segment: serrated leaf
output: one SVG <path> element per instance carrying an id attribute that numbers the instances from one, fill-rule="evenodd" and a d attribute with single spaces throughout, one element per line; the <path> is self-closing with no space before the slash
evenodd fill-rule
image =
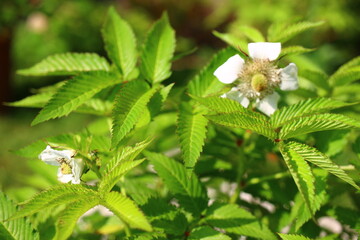
<path id="1" fill-rule="evenodd" d="M 199 96 L 203 97 L 220 91 L 225 85 L 218 80 L 213 74 L 216 69 L 225 62 L 232 56 L 239 53 L 234 49 L 230 48 L 226 48 L 215 55 L 207 66 L 206 66 L 189 82 L 188 89 L 189 93 L 195 96 Z"/>
<path id="2" fill-rule="evenodd" d="M 223 234 L 218 231 L 215 230 L 208 226 L 200 226 L 202 227 L 198 227 L 192 230 L 188 239 L 191 240 L 231 240 L 231 238 L 230 237 Z"/>
<path id="3" fill-rule="evenodd" d="M 152 231 L 152 228 L 148 221 L 143 214 L 135 204 L 133 201 L 128 198 L 117 192 L 111 192 L 104 195 L 103 198 L 102 204 L 110 210 L 123 221 L 133 227 L 147 231 Z"/>
<path id="4" fill-rule="evenodd" d="M 346 63 L 341 66 L 336 72 L 339 73 L 347 70 L 357 66 L 360 66 L 360 56 L 359 56 L 357 57 L 356 57 L 352 59 Z"/>
<path id="5" fill-rule="evenodd" d="M 300 193 L 304 200 L 307 207 L 312 214 L 314 214 L 314 206 L 313 206 L 315 195 L 315 184 L 314 186 L 315 179 L 313 175 L 310 167 L 307 163 L 304 158 L 295 151 L 285 145 L 280 147 L 280 150 L 286 164 L 298 188 Z"/>
<path id="6" fill-rule="evenodd" d="M 301 22 L 293 24 L 289 26 L 283 25 L 280 27 L 274 27 L 269 28 L 268 39 L 269 42 L 279 42 L 284 43 L 299 34 L 305 31 L 319 26 L 323 24 L 325 22 L 319 21 L 321 22 L 311 22 L 303 21 L 305 22 Z"/>
<path id="7" fill-rule="evenodd" d="M 326 182 L 327 172 L 321 169 L 314 169 L 315 183 L 315 195 L 314 199 L 313 208 L 314 212 L 318 211 L 321 207 L 326 201 L 328 196 L 326 192 L 326 186 L 327 188 Z M 307 207 L 305 202 L 300 193 L 295 197 L 294 204 L 291 210 L 291 218 L 295 220 L 295 225 L 292 226 L 295 227 L 295 231 L 298 231 L 302 225 L 312 218 L 312 214 Z"/>
<path id="8" fill-rule="evenodd" d="M 120 180 L 123 175 L 135 167 L 142 163 L 145 159 L 139 159 L 141 160 L 129 161 L 124 161 L 120 163 L 104 176 L 99 186 L 99 191 L 104 192 L 110 191 L 115 184 Z"/>
<path id="9" fill-rule="evenodd" d="M 160 82 L 168 78 L 171 74 L 170 67 L 171 69 L 171 60 L 172 60 L 175 48 L 175 33 L 171 26 L 170 26 L 168 17 L 166 13 L 162 15 L 160 20 L 155 23 L 148 35 L 141 53 L 141 61 L 140 70 L 143 76 L 148 80 L 153 83 Z"/>
<path id="10" fill-rule="evenodd" d="M 331 84 L 331 85 L 335 87 L 345 85 L 351 83 L 360 79 L 360 66 L 355 66 L 355 67 L 343 69 L 343 70 L 335 72 L 334 74 L 330 76 L 329 81 Z"/>
<path id="11" fill-rule="evenodd" d="M 267 121 L 267 117 L 259 113 L 255 112 L 243 107 L 239 102 L 227 98 L 217 97 L 219 96 L 214 96 L 203 98 L 195 96 L 190 95 L 190 96 L 202 105 L 208 108 L 217 113 L 243 113 L 247 114 L 264 121 Z"/>
<path id="12" fill-rule="evenodd" d="M 62 204 L 67 204 L 84 198 L 97 196 L 97 192 L 95 191 L 93 187 L 81 185 L 73 184 L 61 184 L 63 185 L 58 185 L 37 194 L 30 199 L 20 204 L 22 208 L 12 216 L 11 216 L 9 220 L 19 218 L 30 215 L 39 211 L 43 209 L 56 206 Z"/>
<path id="13" fill-rule="evenodd" d="M 257 29 L 250 26 L 240 26 L 238 29 L 239 33 L 240 32 L 248 38 L 253 42 L 265 42 L 265 39 L 261 32 Z"/>
<path id="14" fill-rule="evenodd" d="M 270 120 L 271 125 L 275 128 L 279 127 L 285 124 L 293 121 L 299 117 L 309 115 L 314 113 L 318 113 L 328 111 L 334 109 L 343 107 L 353 105 L 353 103 L 346 103 L 339 101 L 326 98 L 316 98 L 312 99 L 308 99 L 286 107 L 284 107 L 276 111 L 271 115 Z"/>
<path id="15" fill-rule="evenodd" d="M 71 235 L 76 224 L 78 219 L 87 211 L 92 208 L 99 204 L 99 199 L 97 198 L 85 198 L 87 199 L 82 199 L 72 203 L 67 206 L 65 210 L 62 211 L 57 219 L 56 224 L 56 233 L 53 239 L 56 240 L 64 240 L 68 239 Z"/>
<path id="16" fill-rule="evenodd" d="M 325 73 L 321 71 L 316 70 L 304 69 L 299 72 L 299 75 L 304 78 L 308 79 L 310 81 L 316 86 L 325 90 L 330 91 L 330 86 L 328 80 L 328 75 Z"/>
<path id="17" fill-rule="evenodd" d="M 328 130 L 341 129 L 360 128 L 360 124 L 359 121 L 339 114 L 318 114 L 304 117 L 300 117 L 293 121 L 286 124 L 282 127 L 279 133 L 279 138 L 283 140 L 297 136 L 309 133 Z"/>
<path id="18" fill-rule="evenodd" d="M 161 111 L 161 110 L 165 101 L 166 101 L 167 97 L 171 90 L 174 85 L 174 83 L 172 83 L 165 87 L 162 87 L 161 85 L 161 89 L 155 93 L 148 103 L 148 108 L 152 119 L 153 118 Z"/>
<path id="19" fill-rule="evenodd" d="M 231 46 L 235 49 L 240 49 L 244 51 L 245 53 L 248 50 L 247 43 L 246 41 L 240 39 L 240 38 L 229 33 L 222 33 L 215 31 L 211 32 L 217 37 L 226 43 L 230 46 Z M 242 57 L 246 57 L 245 56 L 242 52 Z"/>
<path id="20" fill-rule="evenodd" d="M 112 159 L 108 162 L 104 168 L 104 173 L 108 173 L 114 170 L 114 168 L 118 167 L 119 164 L 125 161 L 133 161 L 147 146 L 151 143 L 152 139 L 146 139 L 146 140 L 136 143 L 133 147 L 127 146 L 122 147 L 122 148 L 117 150 Z"/>
<path id="21" fill-rule="evenodd" d="M 63 54 L 58 54 L 50 56 L 46 58 L 37 64 L 30 68 L 17 71 L 18 74 L 30 76 L 38 76 L 61 75 L 72 75 L 77 74 L 82 72 L 99 71 L 109 71 L 110 67 L 106 59 L 94 53 L 65 53 Z"/>
<path id="22" fill-rule="evenodd" d="M 316 149 L 307 145 L 298 143 L 296 142 L 291 142 L 287 143 L 287 145 L 290 149 L 294 151 L 303 158 L 307 161 L 333 174 L 354 187 L 359 190 L 360 190 L 360 189 L 351 177 L 347 175 L 345 171 L 341 169 L 338 165 L 332 162 L 327 156 L 320 152 Z"/>
<path id="23" fill-rule="evenodd" d="M 73 78 L 67 81 L 53 96 L 32 122 L 32 125 L 35 125 L 39 123 L 47 120 L 56 118 L 64 116 L 75 110 L 98 92 L 105 88 L 116 84 L 120 82 L 117 76 L 113 74 L 105 72 L 93 72 L 91 73 L 84 73 Z"/>
<path id="24" fill-rule="evenodd" d="M 215 203 L 208 208 L 205 219 L 207 223 L 214 227 L 219 228 L 225 230 L 225 232 L 230 233 L 252 237 L 259 239 L 276 240 L 277 238 L 269 229 L 265 224 L 263 224 L 255 217 L 249 212 L 235 204 Z"/>
<path id="25" fill-rule="evenodd" d="M 207 127 L 208 121 L 201 113 L 196 112 L 190 104 L 182 104 L 180 107 L 178 119 L 177 133 L 180 140 L 180 144 L 182 152 L 183 159 L 185 163 L 185 167 L 192 170 L 196 163 L 199 157 L 203 147 L 206 136 Z"/>
<path id="26" fill-rule="evenodd" d="M 27 97 L 18 101 L 7 103 L 6 104 L 7 106 L 18 107 L 29 107 L 40 108 L 44 106 L 51 98 L 53 95 L 53 93 L 40 93 L 35 95 L 29 96 Z"/>
<path id="27" fill-rule="evenodd" d="M 265 121 L 261 118 L 259 118 L 253 114 L 248 114 L 244 112 L 236 112 L 232 113 L 216 115 L 210 115 L 204 116 L 211 121 L 217 124 L 229 127 L 240 128 L 253 131 L 266 137 L 272 140 L 277 139 L 276 133 L 268 121 Z"/>
<path id="28" fill-rule="evenodd" d="M 0 192 L 0 239 L 13 240 L 19 240 L 17 239 L 26 240 L 38 240 L 40 235 L 36 232 L 32 226 L 29 221 L 24 218 L 8 221 L 4 221 L 17 212 L 17 208 L 15 204 L 10 200 L 6 197 L 4 193 Z"/>
<path id="29" fill-rule="evenodd" d="M 147 83 L 139 80 L 135 80 L 128 83 L 120 90 L 115 100 L 116 102 L 113 111 L 113 117 L 112 140 L 112 147 L 116 147 L 119 143 L 126 135 L 135 125 L 141 117 L 141 115 L 145 109 L 147 104 L 152 96 L 157 90 L 157 88 L 150 89 Z"/>
<path id="30" fill-rule="evenodd" d="M 122 19 L 117 13 L 115 9 L 111 7 L 108 12 L 108 15 L 103 27 L 102 32 L 106 50 L 110 59 L 113 61 L 126 80 L 128 76 L 134 69 L 136 64 L 137 59 L 136 44 L 136 39 L 132 29 L 127 22 Z"/>
<path id="31" fill-rule="evenodd" d="M 311 240 L 310 238 L 300 235 L 290 234 L 286 234 L 278 233 L 278 234 L 281 238 L 283 240 Z"/>
<path id="32" fill-rule="evenodd" d="M 295 45 L 296 46 L 289 46 L 281 49 L 281 52 L 280 57 L 284 57 L 285 56 L 301 54 L 311 52 L 315 50 L 316 49 L 304 48 L 303 46 L 299 46 Z"/>
<path id="33" fill-rule="evenodd" d="M 196 216 L 199 216 L 204 209 L 206 208 L 207 204 L 207 198 L 205 190 L 199 180 L 193 172 L 189 174 L 184 166 L 172 159 L 168 158 L 161 154 L 156 153 L 146 152 L 145 155 L 154 165 L 155 169 L 160 177 L 163 179 L 168 188 L 175 196 L 179 201 L 181 206 L 188 211 L 192 213 Z"/>

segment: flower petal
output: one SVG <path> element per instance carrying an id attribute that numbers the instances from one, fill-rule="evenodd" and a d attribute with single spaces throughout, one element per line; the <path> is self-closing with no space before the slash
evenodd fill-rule
<path id="1" fill-rule="evenodd" d="M 274 113 L 277 108 L 277 104 L 280 98 L 279 94 L 275 92 L 274 93 L 260 100 L 258 100 L 257 99 L 256 106 L 260 111 L 269 116 Z"/>
<path id="2" fill-rule="evenodd" d="M 75 158 L 77 159 L 73 159 L 73 161 L 71 163 L 72 169 L 72 173 L 73 177 L 72 182 L 74 184 L 80 184 L 80 180 L 84 167 L 84 163 L 82 159 Z"/>
<path id="3" fill-rule="evenodd" d="M 261 59 L 265 60 L 267 59 L 271 61 L 275 60 L 279 55 L 281 51 L 281 43 L 260 42 L 259 42 L 255 43 L 249 43 L 248 46 L 249 54 L 251 58 L 256 59 Z"/>
<path id="4" fill-rule="evenodd" d="M 60 151 L 52 149 L 50 146 L 47 146 L 46 149 L 39 154 L 39 159 L 50 165 L 60 166 L 59 160 L 64 159 L 70 161 L 71 157 L 73 156 L 75 152 L 71 150 L 64 150 Z"/>
<path id="5" fill-rule="evenodd" d="M 64 174 L 61 172 L 61 168 L 59 168 L 58 171 L 57 176 L 59 181 L 63 183 L 67 183 L 73 180 L 74 179 L 73 174 Z"/>
<path id="6" fill-rule="evenodd" d="M 248 107 L 250 102 L 248 98 L 245 97 L 242 93 L 237 90 L 237 88 L 232 88 L 229 92 L 222 95 L 221 97 L 226 98 L 239 102 L 242 106 L 246 108 Z"/>
<path id="7" fill-rule="evenodd" d="M 296 90 L 298 87 L 298 71 L 297 67 L 294 63 L 290 63 L 289 65 L 282 69 L 281 68 L 280 77 L 281 81 L 280 85 L 280 89 L 286 91 Z"/>
<path id="8" fill-rule="evenodd" d="M 242 69 L 244 64 L 244 61 L 238 54 L 231 57 L 223 64 L 215 70 L 214 74 L 219 80 L 220 81 L 226 84 L 232 83 L 233 82 L 239 77 L 239 73 L 240 73 Z"/>

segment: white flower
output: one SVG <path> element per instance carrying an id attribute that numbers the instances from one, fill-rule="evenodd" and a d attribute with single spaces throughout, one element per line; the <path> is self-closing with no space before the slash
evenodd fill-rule
<path id="1" fill-rule="evenodd" d="M 282 69 L 277 68 L 274 63 L 281 51 L 281 43 L 258 42 L 248 44 L 250 58 L 247 62 L 238 55 L 235 55 L 229 58 L 226 62 L 216 69 L 214 75 L 222 82 L 226 84 L 232 83 L 236 85 L 230 91 L 222 96 L 239 102 L 243 107 L 249 107 L 250 101 L 254 101 L 257 108 L 264 113 L 269 116 L 277 109 L 277 104 L 280 97 L 274 90 L 277 87 L 285 91 L 296 90 L 298 87 L 297 68 L 295 64 L 291 63 L 286 67 Z"/>
<path id="2" fill-rule="evenodd" d="M 60 150 L 62 151 L 52 149 L 50 146 L 47 146 L 46 149 L 39 154 L 39 159 L 46 163 L 50 165 L 59 166 L 58 172 L 57 174 L 58 180 L 64 183 L 72 182 L 74 184 L 79 184 L 81 175 L 84 168 L 84 164 L 82 159 L 74 158 L 75 152 L 74 150 Z"/>

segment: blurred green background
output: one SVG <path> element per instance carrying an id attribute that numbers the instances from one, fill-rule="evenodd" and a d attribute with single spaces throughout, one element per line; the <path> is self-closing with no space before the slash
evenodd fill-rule
<path id="1" fill-rule="evenodd" d="M 55 78 L 22 77 L 16 74 L 16 70 L 29 67 L 51 54 L 67 52 L 95 52 L 105 57 L 100 30 L 109 6 L 115 6 L 123 18 L 131 24 L 139 40 L 140 44 L 151 24 L 160 17 L 164 10 L 168 11 L 171 23 L 176 32 L 178 41 L 177 52 L 183 52 L 197 48 L 194 53 L 174 62 L 174 75 L 181 76 L 181 81 L 187 82 L 191 75 L 207 62 L 211 55 L 227 45 L 212 34 L 213 29 L 222 32 L 229 32 L 242 38 L 239 26 L 250 25 L 265 33 L 271 23 L 295 22 L 301 20 L 317 21 L 322 20 L 326 23 L 315 30 L 302 34 L 291 42 L 318 49 L 314 52 L 303 55 L 310 59 L 328 73 L 332 73 L 342 64 L 360 54 L 360 27 L 359 20 L 360 0 L 296 0 L 292 1 L 274 0 L 255 0 L 251 1 L 241 0 L 121 0 L 116 1 L 102 0 L 0 0 L 0 102 L 9 102 L 21 99 L 31 94 L 37 88 L 63 79 Z M 7 107 L 2 105 L 0 109 L 0 135 L 1 139 L 0 158 L 0 188 L 8 192 L 14 186 L 18 187 L 26 185 L 30 172 L 31 162 L 12 153 L 11 150 L 18 149 L 36 140 L 61 133 L 78 131 L 87 123 L 91 121 L 91 117 L 73 114 L 68 118 L 53 120 L 31 128 L 29 124 L 39 109 L 20 109 Z M 23 194 L 28 195 L 25 188 Z M 20 200 L 23 196 L 17 196 Z"/>

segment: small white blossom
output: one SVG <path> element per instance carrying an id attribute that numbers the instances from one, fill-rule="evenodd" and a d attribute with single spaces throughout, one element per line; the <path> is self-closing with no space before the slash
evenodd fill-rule
<path id="1" fill-rule="evenodd" d="M 57 176 L 59 181 L 65 183 L 71 182 L 74 184 L 80 184 L 80 179 L 84 166 L 83 160 L 78 158 L 72 158 L 75 154 L 75 150 L 55 150 L 48 146 L 47 145 L 46 149 L 39 154 L 39 159 L 46 163 L 50 165 L 59 166 Z"/>
<path id="2" fill-rule="evenodd" d="M 244 107 L 248 107 L 251 101 L 254 101 L 256 107 L 265 114 L 269 116 L 277 109 L 277 104 L 280 97 L 274 90 L 278 87 L 282 90 L 287 91 L 296 90 L 298 86 L 297 68 L 295 64 L 291 63 L 286 67 L 282 69 L 277 68 L 274 63 L 281 51 L 281 43 L 258 42 L 248 44 L 248 47 L 250 59 L 246 61 L 238 55 L 235 55 L 229 58 L 226 62 L 216 69 L 214 75 L 222 82 L 226 84 L 235 84 L 231 91 L 221 96 L 237 101 Z"/>

